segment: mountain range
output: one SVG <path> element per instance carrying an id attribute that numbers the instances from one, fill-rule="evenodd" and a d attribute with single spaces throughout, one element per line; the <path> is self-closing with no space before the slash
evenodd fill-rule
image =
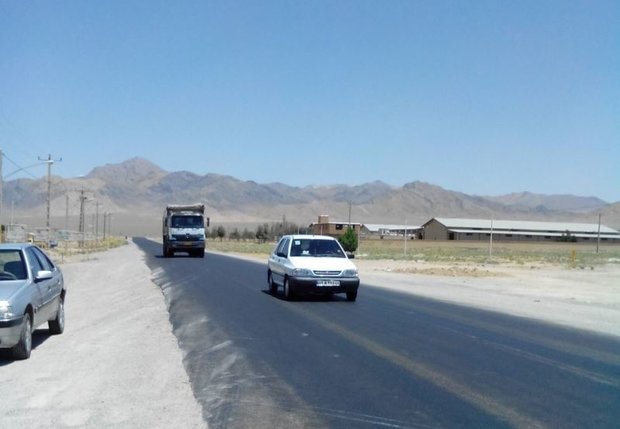
<path id="1" fill-rule="evenodd" d="M 610 204 L 596 197 L 567 195 L 544 195 L 527 192 L 516 193 L 500 196 L 477 196 L 448 190 L 436 185 L 415 181 L 397 187 L 378 181 L 357 185 L 335 185 L 294 187 L 281 183 L 260 184 L 253 181 L 243 181 L 230 176 L 215 174 L 199 175 L 188 171 L 168 172 L 144 158 L 134 158 L 124 162 L 95 168 L 88 175 L 78 178 L 51 177 L 51 216 L 58 219 L 77 216 L 81 194 L 88 200 L 90 214 L 95 209 L 114 213 L 117 218 L 138 217 L 159 220 L 166 204 L 206 202 L 213 223 L 234 224 L 246 224 L 278 221 L 282 218 L 303 225 L 317 220 L 319 214 L 329 214 L 331 220 L 347 220 L 351 209 L 351 221 L 366 223 L 421 224 L 433 217 L 488 218 L 511 220 L 540 220 L 596 223 L 601 212 L 605 226 L 620 228 L 620 202 Z M 21 178 L 4 183 L 4 199 L 3 219 L 6 223 L 7 203 L 13 217 L 25 219 L 46 216 L 47 178 L 33 179 Z"/>

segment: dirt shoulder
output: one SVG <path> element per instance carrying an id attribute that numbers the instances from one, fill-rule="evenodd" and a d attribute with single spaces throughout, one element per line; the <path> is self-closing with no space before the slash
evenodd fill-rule
<path id="1" fill-rule="evenodd" d="M 91 254 L 87 260 L 61 264 L 68 288 L 66 304 L 66 331 L 60 336 L 48 336 L 46 326 L 36 330 L 33 339 L 34 347 L 30 360 L 13 361 L 0 354 L 0 373 L 2 377 L 0 388 L 0 413 L 3 427 L 20 428 L 157 428 L 166 427 L 205 428 L 200 408 L 194 398 L 182 361 L 182 356 L 172 330 L 162 292 L 150 281 L 151 274 L 136 246 L 131 244 L 102 253 Z"/>

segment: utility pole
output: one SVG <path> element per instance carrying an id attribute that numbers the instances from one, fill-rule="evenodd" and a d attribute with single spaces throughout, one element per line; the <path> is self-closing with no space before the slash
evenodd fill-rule
<path id="1" fill-rule="evenodd" d="M 84 222 L 85 216 L 85 203 L 87 199 L 85 195 L 84 189 L 82 189 L 80 193 L 80 203 L 79 226 L 79 231 L 81 238 L 81 242 L 80 247 L 84 247 L 85 233 Z"/>
<path id="2" fill-rule="evenodd" d="M 65 231 L 68 231 L 68 227 L 69 211 L 69 194 L 66 194 L 66 202 L 65 219 L 65 223 L 64 227 Z"/>
<path id="3" fill-rule="evenodd" d="M 95 226 L 95 238 L 98 242 L 99 238 L 99 207 L 103 205 L 103 204 L 98 201 L 95 203 L 96 207 Z"/>
<path id="4" fill-rule="evenodd" d="M 106 226 L 107 212 L 104 212 L 103 215 L 103 239 L 105 242 L 106 236 Z"/>
<path id="5" fill-rule="evenodd" d="M 408 224 L 407 218 L 405 218 L 405 222 L 404 237 L 404 254 L 406 257 L 407 253 L 407 222 Z"/>
<path id="6" fill-rule="evenodd" d="M 55 160 L 52 159 L 51 154 L 49 154 L 47 159 L 42 159 L 41 157 L 37 158 L 47 164 L 47 204 L 46 217 L 47 239 L 47 243 L 49 247 L 51 229 L 50 228 L 50 215 L 51 193 L 51 168 L 55 161 L 59 161 L 58 162 L 62 161 L 62 158 Z"/>
<path id="7" fill-rule="evenodd" d="M 352 206 L 352 202 L 350 201 L 349 200 L 348 213 L 349 211 L 348 220 L 349 227 L 351 227 L 351 216 Z"/>
<path id="8" fill-rule="evenodd" d="M 598 255 L 599 251 L 600 239 L 601 221 L 601 213 L 599 213 L 598 216 L 598 226 L 597 241 L 596 252 Z"/>
<path id="9" fill-rule="evenodd" d="M 494 224 L 493 226 L 494 220 L 495 219 L 491 219 L 490 237 L 489 244 L 489 262 L 492 258 L 493 242 L 493 230 Z"/>
<path id="10" fill-rule="evenodd" d="M 108 213 L 108 235 L 112 235 L 112 212 Z"/>

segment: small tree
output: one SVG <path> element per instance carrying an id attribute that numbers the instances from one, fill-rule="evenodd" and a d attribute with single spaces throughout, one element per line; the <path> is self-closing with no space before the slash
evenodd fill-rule
<path id="1" fill-rule="evenodd" d="M 242 233 L 242 238 L 245 240 L 251 240 L 253 237 L 254 239 L 254 234 L 246 228 L 245 227 Z"/>
<path id="2" fill-rule="evenodd" d="M 216 233 L 221 242 L 226 235 L 226 231 L 224 227 L 220 225 L 221 226 L 218 226 Z"/>
<path id="3" fill-rule="evenodd" d="M 258 241 L 262 243 L 266 241 L 268 238 L 268 230 L 263 225 L 259 225 L 257 228 L 255 236 Z"/>
<path id="4" fill-rule="evenodd" d="M 343 247 L 345 251 L 350 252 L 355 252 L 358 247 L 358 238 L 353 228 L 348 227 L 344 234 L 339 239 L 339 240 Z"/>
<path id="5" fill-rule="evenodd" d="M 233 231 L 229 233 L 229 237 L 231 240 L 235 240 L 238 241 L 241 239 L 241 235 L 237 227 Z"/>

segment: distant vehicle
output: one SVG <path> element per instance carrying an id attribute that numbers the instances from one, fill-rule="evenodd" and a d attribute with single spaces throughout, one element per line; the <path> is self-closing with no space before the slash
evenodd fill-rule
<path id="1" fill-rule="evenodd" d="M 360 281 L 357 268 L 350 260 L 339 242 L 334 237 L 314 235 L 288 235 L 281 238 L 268 260 L 268 282 L 271 293 L 276 296 L 280 285 L 283 289 L 285 299 L 292 299 L 295 295 L 303 293 L 329 295 L 336 293 L 345 293 L 348 301 L 356 301 Z"/>
<path id="2" fill-rule="evenodd" d="M 194 204 L 192 205 L 168 205 L 163 216 L 163 253 L 164 257 L 172 257 L 176 251 L 188 252 L 191 256 L 204 257 L 206 241 L 205 226 L 205 217 L 204 219 L 205 208 L 205 204 Z M 206 225 L 209 226 L 209 218 L 206 218 Z"/>
<path id="3" fill-rule="evenodd" d="M 51 334 L 62 334 L 65 326 L 64 304 L 66 292 L 62 272 L 40 248 L 30 243 L 23 244 L 0 244 L 0 348 L 9 349 L 15 359 L 26 359 L 30 357 L 32 346 L 32 332 L 40 325 L 47 322 Z"/>

